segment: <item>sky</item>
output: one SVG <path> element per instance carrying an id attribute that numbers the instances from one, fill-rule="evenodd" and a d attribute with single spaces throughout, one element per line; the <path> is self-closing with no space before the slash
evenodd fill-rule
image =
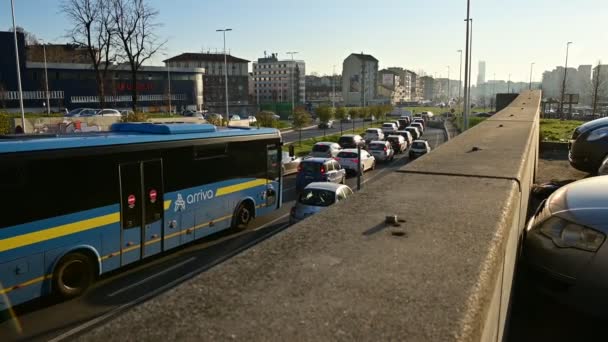
<path id="1" fill-rule="evenodd" d="M 374 55 L 380 62 L 380 68 L 398 66 L 417 71 L 422 70 L 431 76 L 447 77 L 449 65 L 451 79 L 459 79 L 460 60 L 459 49 L 465 50 L 466 0 L 299 0 L 148 0 L 159 12 L 158 22 L 162 24 L 157 33 L 167 41 L 163 54 L 173 56 L 184 52 L 223 51 L 222 35 L 214 30 L 221 28 L 233 28 L 232 32 L 227 33 L 227 48 L 233 55 L 253 61 L 267 53 L 277 52 L 280 58 L 290 58 L 285 52 L 297 51 L 296 59 L 305 60 L 307 73 L 332 74 L 334 64 L 337 73 L 341 73 L 342 61 L 351 53 L 364 53 Z M 550 70 L 565 63 L 566 43 L 572 41 L 568 65 L 595 64 L 600 60 L 608 62 L 608 0 L 471 0 L 471 15 L 473 19 L 472 68 L 473 84 L 477 78 L 477 64 L 480 59 L 486 61 L 486 80 L 493 78 L 507 80 L 510 73 L 512 81 L 529 81 L 530 63 L 535 62 L 533 79 L 540 82 L 543 70 Z M 64 34 L 70 23 L 60 11 L 60 0 L 15 0 L 16 23 L 48 42 L 59 43 L 66 41 Z M 7 29 L 12 25 L 9 0 L 3 0 L 0 5 L 0 28 Z M 161 65 L 165 56 L 160 55 L 150 63 Z"/>

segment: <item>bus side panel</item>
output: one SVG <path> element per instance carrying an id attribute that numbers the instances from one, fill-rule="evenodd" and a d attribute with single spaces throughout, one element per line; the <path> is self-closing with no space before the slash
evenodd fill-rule
<path id="1" fill-rule="evenodd" d="M 32 299 L 38 297 L 42 291 L 44 277 L 43 272 L 43 253 L 37 253 L 25 257 L 0 264 L 0 274 L 3 275 L 0 289 L 3 293 L 8 290 L 11 290 L 5 295 L 0 296 L 0 311 Z"/>
<path id="2" fill-rule="evenodd" d="M 121 229 L 120 224 L 114 224 L 102 230 L 101 239 L 101 246 L 100 250 L 101 268 L 100 273 L 112 271 L 120 267 L 120 257 L 121 235 Z"/>

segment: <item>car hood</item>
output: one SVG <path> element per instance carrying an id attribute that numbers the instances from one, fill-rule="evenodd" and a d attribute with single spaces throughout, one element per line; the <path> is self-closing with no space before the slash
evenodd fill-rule
<path id="1" fill-rule="evenodd" d="M 585 123 L 580 126 L 575 130 L 577 130 L 579 134 L 581 134 L 591 129 L 593 129 L 604 126 L 608 126 L 608 118 L 601 118 L 599 119 L 593 120 Z"/>
<path id="2" fill-rule="evenodd" d="M 600 230 L 608 233 L 608 196 L 605 195 L 608 191 L 608 176 L 598 176 L 577 181 L 564 186 L 553 193 L 549 198 L 547 202 L 551 213 L 564 219 L 573 222 Z"/>

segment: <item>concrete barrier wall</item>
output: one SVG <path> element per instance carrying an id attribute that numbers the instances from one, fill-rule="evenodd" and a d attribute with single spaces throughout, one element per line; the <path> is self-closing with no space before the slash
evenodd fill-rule
<path id="1" fill-rule="evenodd" d="M 342 203 L 338 203 L 160 296 L 141 304 L 113 321 L 88 333 L 81 340 L 102 341 L 117 336 L 127 339 L 151 340 L 159 336 L 171 340 L 186 336 L 192 339 L 297 340 L 502 341 L 509 311 L 514 270 L 521 233 L 524 229 L 529 193 L 537 167 L 540 91 L 524 92 L 508 107 L 491 118 L 457 136 L 431 153 L 389 174 Z M 396 215 L 403 220 L 396 225 L 384 224 L 386 215 Z"/>

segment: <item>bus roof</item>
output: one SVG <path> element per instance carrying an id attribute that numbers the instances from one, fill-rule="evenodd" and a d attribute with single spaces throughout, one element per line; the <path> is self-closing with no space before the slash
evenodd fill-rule
<path id="1" fill-rule="evenodd" d="M 56 135 L 52 136 L 46 135 L 0 136 L 0 154 L 9 153 L 90 147 L 132 144 L 196 139 L 230 137 L 269 134 L 279 135 L 278 129 L 266 128 L 234 127 L 222 128 L 207 124 L 183 124 L 179 123 L 173 124 L 133 123 L 117 123 L 112 125 L 110 131 L 75 134 Z"/>

